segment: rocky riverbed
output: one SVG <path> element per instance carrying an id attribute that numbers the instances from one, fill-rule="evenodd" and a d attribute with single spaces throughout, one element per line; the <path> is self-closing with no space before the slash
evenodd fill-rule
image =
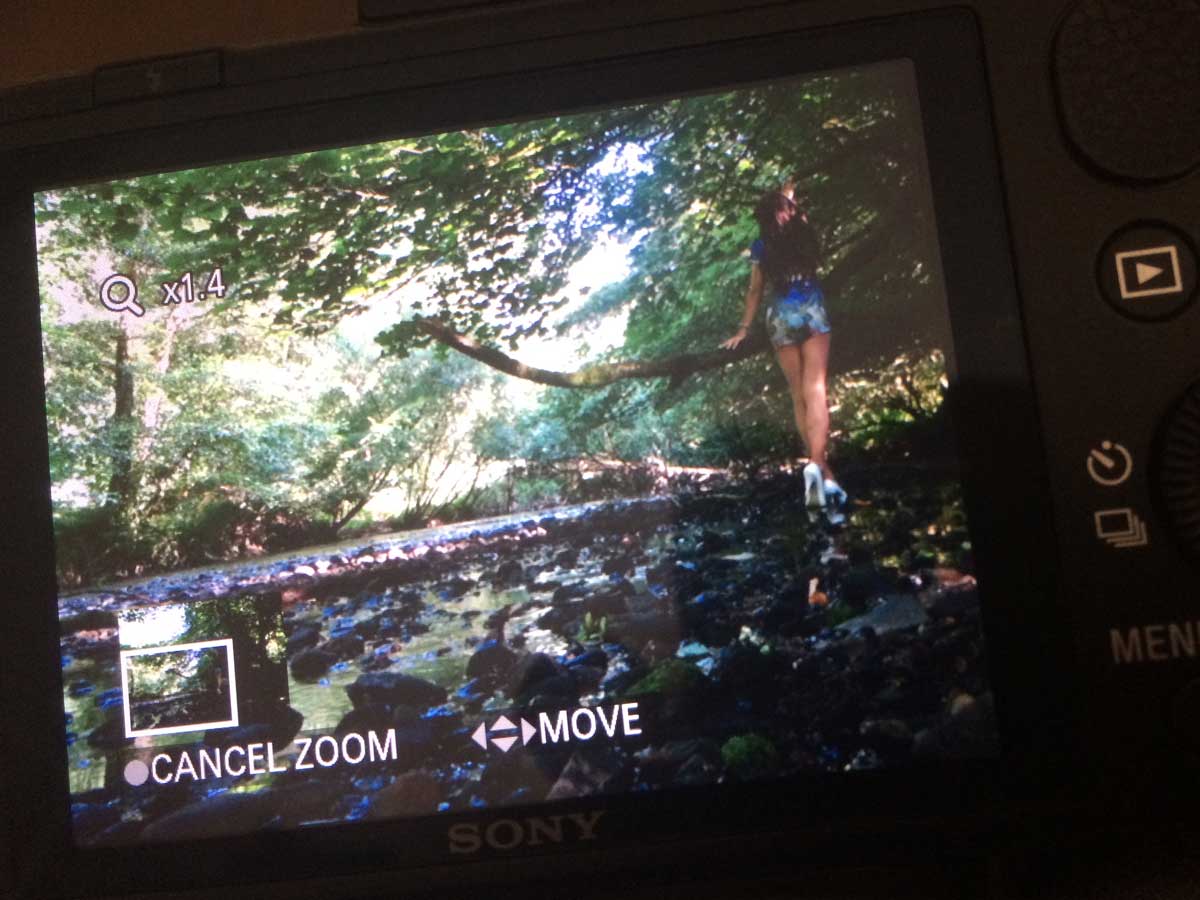
<path id="1" fill-rule="evenodd" d="M 272 827 L 426 814 L 578 796 L 764 778 L 801 772 L 844 772 L 994 754 L 996 742 L 970 551 L 952 473 L 898 467 L 842 476 L 852 499 L 841 524 L 802 509 L 800 480 L 784 474 L 765 480 L 714 479 L 668 496 L 594 504 L 385 538 L 268 561 L 184 573 L 64 598 L 60 609 L 76 830 L 84 843 L 179 839 Z M 124 608 L 249 594 L 279 608 L 288 674 L 288 703 L 258 704 L 236 727 L 203 733 L 205 747 L 269 740 L 281 761 L 295 763 L 304 734 L 396 733 L 395 758 L 305 772 L 283 763 L 278 772 L 132 786 L 121 776 L 125 763 L 167 746 L 195 746 L 200 734 L 123 740 L 116 616 Z M 471 740 L 479 724 L 560 709 L 637 701 L 642 734 L 620 740 L 521 746 L 507 753 Z"/>

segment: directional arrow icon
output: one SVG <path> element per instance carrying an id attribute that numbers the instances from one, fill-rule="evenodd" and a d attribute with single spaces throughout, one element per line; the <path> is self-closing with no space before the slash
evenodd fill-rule
<path id="1" fill-rule="evenodd" d="M 1141 262 L 1137 262 L 1135 266 L 1137 283 L 1140 285 L 1144 284 L 1162 274 L 1165 270 L 1160 267 Z"/>
<path id="2" fill-rule="evenodd" d="M 515 733 L 518 729 L 517 725 L 502 714 L 489 728 L 486 723 L 480 724 L 471 735 L 471 739 L 479 746 L 486 750 L 490 739 L 491 743 L 506 753 L 520 740 L 527 745 L 537 733 L 536 727 L 524 719 L 520 718 L 520 737 Z"/>

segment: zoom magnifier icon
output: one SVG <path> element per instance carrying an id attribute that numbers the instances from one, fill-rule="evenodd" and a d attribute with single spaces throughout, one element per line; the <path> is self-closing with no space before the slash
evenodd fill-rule
<path id="1" fill-rule="evenodd" d="M 114 273 L 105 279 L 100 288 L 100 300 L 105 308 L 116 313 L 129 312 L 138 317 L 145 315 L 145 308 L 137 301 L 138 293 L 137 287 L 133 280 L 127 276 L 119 273 Z"/>

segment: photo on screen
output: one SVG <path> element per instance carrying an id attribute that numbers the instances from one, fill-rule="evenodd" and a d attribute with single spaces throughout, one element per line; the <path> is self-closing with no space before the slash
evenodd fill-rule
<path id="1" fill-rule="evenodd" d="M 573 797 L 917 766 L 997 755 L 975 570 L 947 396 L 955 382 L 953 349 L 915 77 L 905 61 L 825 72 L 681 98 L 46 191 L 36 198 L 50 461 L 75 833 L 81 844 L 120 844 L 513 806 Z M 117 669 L 133 619 L 233 607 L 255 638 L 214 630 L 139 646 L 234 639 L 225 665 L 155 652 Z M 190 735 L 128 738 L 112 723 L 122 701 L 119 671 L 133 675 L 135 723 L 181 727 L 224 702 L 220 672 L 237 685 L 239 726 Z"/>
<path id="2" fill-rule="evenodd" d="M 148 649 L 122 651 L 122 687 L 125 697 L 126 737 L 179 733 L 238 725 L 238 714 L 232 640 L 220 640 Z"/>

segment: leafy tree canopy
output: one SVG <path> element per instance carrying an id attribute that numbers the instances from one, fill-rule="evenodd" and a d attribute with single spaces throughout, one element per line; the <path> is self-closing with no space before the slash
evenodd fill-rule
<path id="1" fill-rule="evenodd" d="M 741 315 L 756 200 L 791 176 L 824 249 L 822 277 L 833 322 L 834 440 L 884 448 L 901 428 L 939 409 L 946 323 L 915 96 L 906 64 L 888 64 L 654 103 L 135 178 L 44 193 L 37 197 L 47 388 L 60 569 L 79 581 L 292 547 L 335 537 L 385 491 L 403 498 L 391 524 L 406 527 L 455 510 L 465 517 L 565 498 L 555 472 L 584 457 L 721 466 L 788 457 L 797 448 L 788 393 L 760 328 L 734 351 L 718 349 Z M 98 281 L 117 270 L 140 284 L 145 317 L 113 316 L 95 302 Z M 219 264 L 227 295 L 164 308 L 158 284 L 192 273 L 197 288 Z M 581 287 L 578 264 L 598 248 L 614 269 Z M 550 386 L 531 404 L 509 402 L 520 379 Z M 530 362 L 538 345 L 562 357 L 553 364 Z"/>
<path id="2" fill-rule="evenodd" d="M 555 383 L 528 368 L 506 366 L 521 339 L 624 310 L 630 313 L 623 358 L 670 360 L 682 352 L 710 352 L 736 319 L 747 270 L 742 253 L 756 233 L 750 212 L 759 194 L 793 173 L 827 251 L 827 275 L 843 320 L 872 316 L 871 334 L 855 336 L 863 355 L 896 341 L 892 325 L 910 336 L 931 301 L 932 237 L 914 105 L 896 64 L 647 105 L 158 175 L 62 192 L 41 210 L 45 220 L 62 222 L 85 245 L 104 235 L 118 258 L 152 259 L 160 271 L 201 271 L 220 261 L 240 303 L 269 301 L 276 323 L 302 334 L 318 334 L 381 298 L 404 292 L 410 317 L 383 332 L 378 339 L 396 355 L 435 340 L 514 375 Z M 629 277 L 585 300 L 566 294 L 570 270 L 603 237 L 632 245 Z M 592 387 L 626 377 L 671 375 L 671 365 L 618 369 L 560 384 Z M 673 372 L 680 377 L 764 349 L 760 337 L 739 354 L 705 354 Z M 571 314 L 553 318 L 567 304 Z"/>

